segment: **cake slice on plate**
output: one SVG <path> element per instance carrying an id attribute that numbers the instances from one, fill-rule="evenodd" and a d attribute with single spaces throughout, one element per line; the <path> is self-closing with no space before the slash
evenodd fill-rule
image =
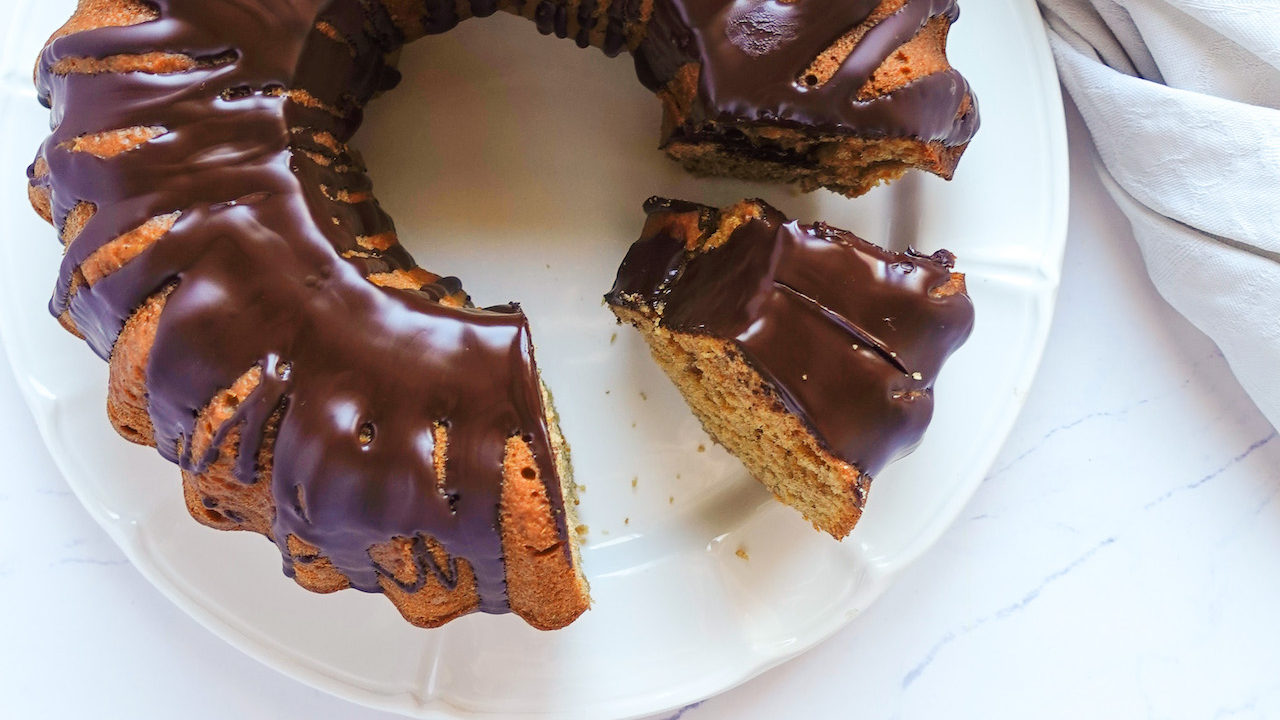
<path id="1" fill-rule="evenodd" d="M 842 540 L 860 518 L 872 478 L 893 460 L 910 452 L 920 441 L 933 413 L 933 385 L 945 360 L 969 337 L 975 315 L 961 274 L 953 271 L 954 257 L 944 250 L 930 255 L 891 252 L 822 222 L 803 226 L 760 200 L 747 200 L 722 210 L 686 202 L 652 198 L 646 204 L 647 220 L 641 238 L 631 247 L 605 300 L 618 319 L 639 328 L 660 365 L 673 381 L 709 434 L 742 461 L 751 474 L 820 529 Z"/>

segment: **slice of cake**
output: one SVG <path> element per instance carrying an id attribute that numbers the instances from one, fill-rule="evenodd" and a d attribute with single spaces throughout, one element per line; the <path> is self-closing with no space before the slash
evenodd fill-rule
<path id="1" fill-rule="evenodd" d="M 693 173 L 797 184 L 806 191 L 821 187 L 853 197 L 916 168 L 950 179 L 980 124 L 978 104 L 969 84 L 947 59 L 948 34 L 960 15 L 957 0 L 653 0 L 644 38 L 634 52 L 640 78 L 663 99 L 664 111 L 662 148 Z"/>
<path id="2" fill-rule="evenodd" d="M 673 380 L 708 433 L 741 460 L 754 477 L 819 528 L 842 540 L 860 518 L 872 477 L 918 444 L 933 414 L 933 384 L 945 360 L 968 338 L 975 319 L 962 274 L 952 272 L 954 257 L 945 250 L 931 255 L 891 252 L 826 224 L 801 225 L 760 200 L 746 200 L 724 210 L 653 197 L 644 206 L 648 216 L 641 238 L 631 247 L 605 300 L 618 318 L 640 329 L 659 364 Z"/>

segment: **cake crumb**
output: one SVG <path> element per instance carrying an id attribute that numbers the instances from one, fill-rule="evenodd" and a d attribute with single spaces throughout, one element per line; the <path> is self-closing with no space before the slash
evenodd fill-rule
<path id="1" fill-rule="evenodd" d="M 629 525 L 629 517 L 624 517 L 624 525 Z"/>
<path id="2" fill-rule="evenodd" d="M 609 340 L 610 344 L 611 345 L 615 344 L 618 336 L 617 332 L 615 332 L 611 334 L 610 341 Z"/>
<path id="3" fill-rule="evenodd" d="M 639 395 L 642 400 L 643 401 L 647 401 L 647 394 L 643 391 L 639 391 Z"/>
<path id="4" fill-rule="evenodd" d="M 674 496 L 669 496 L 669 504 L 674 504 Z"/>
<path id="5" fill-rule="evenodd" d="M 584 485 L 579 484 L 577 487 L 578 492 L 583 493 L 585 493 L 587 489 L 588 488 Z"/>
<path id="6" fill-rule="evenodd" d="M 706 449 L 705 444 L 701 443 L 699 443 L 697 447 L 697 452 L 702 453 L 706 451 Z"/>
<path id="7" fill-rule="evenodd" d="M 919 381 L 923 379 L 922 374 L 918 371 L 912 373 L 911 377 L 915 380 Z"/>
<path id="8" fill-rule="evenodd" d="M 631 426 L 633 429 L 637 427 L 637 423 L 633 421 L 631 424 Z"/>
<path id="9" fill-rule="evenodd" d="M 589 531 L 589 527 L 585 524 L 578 524 L 574 529 L 575 533 L 579 535 L 586 535 Z"/>
<path id="10" fill-rule="evenodd" d="M 633 489 L 638 487 L 638 476 L 634 476 L 631 481 L 631 486 Z"/>
<path id="11" fill-rule="evenodd" d="M 743 546 L 739 546 L 735 552 L 735 555 L 745 561 L 749 561 L 749 556 L 747 552 Z"/>
<path id="12" fill-rule="evenodd" d="M 802 381 L 807 381 L 808 377 L 808 374 L 806 373 L 804 374 L 802 374 Z"/>

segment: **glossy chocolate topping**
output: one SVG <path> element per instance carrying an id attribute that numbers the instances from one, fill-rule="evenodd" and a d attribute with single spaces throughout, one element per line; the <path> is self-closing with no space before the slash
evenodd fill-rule
<path id="1" fill-rule="evenodd" d="M 107 359 L 127 319 L 148 297 L 168 292 L 147 368 L 149 408 L 160 453 L 191 471 L 208 469 L 228 432 L 239 430 L 238 477 L 245 483 L 270 482 L 276 509 L 272 533 L 292 572 L 286 540 L 291 534 L 316 547 L 361 590 L 376 591 L 385 572 L 369 558 L 368 548 L 396 537 L 413 539 L 422 573 L 413 591 L 431 574 L 449 586 L 457 582 L 457 564 L 437 568 L 422 538 L 433 538 L 473 567 L 484 611 L 507 610 L 498 515 L 505 442 L 518 435 L 530 445 L 568 552 L 567 531 L 526 319 L 516 306 L 456 309 L 437 302 L 462 290 L 456 278 L 444 278 L 420 291 L 382 289 L 365 280 L 366 275 L 416 267 L 401 246 L 375 250 L 358 239 L 392 232 L 392 221 L 366 193 L 371 188 L 359 159 L 333 148 L 357 132 L 364 103 L 399 79 L 384 59 L 406 40 L 380 3 L 369 0 L 154 0 L 159 19 L 127 27 L 105 27 L 56 38 L 43 52 L 36 75 L 40 98 L 52 111 L 53 132 L 40 151 L 49 169 L 31 182 L 51 190 L 54 219 L 60 228 L 78 203 L 91 203 L 97 210 L 67 250 L 50 311 L 68 312 L 97 354 Z M 572 12 L 561 2 L 538 0 L 532 14 L 539 31 L 602 47 L 608 55 L 636 47 L 638 73 L 650 84 L 665 82 L 682 63 L 702 62 L 703 115 L 857 129 L 865 134 L 913 135 L 959 143 L 976 127 L 976 112 L 954 119 L 967 85 L 950 72 L 863 104 L 852 99 L 878 61 L 936 14 L 955 18 L 954 2 L 913 0 L 866 35 L 835 77 L 820 87 L 796 86 L 796 76 L 823 47 L 869 14 L 875 2 L 657 0 L 644 33 L 645 0 L 582 0 Z M 163 237 L 114 272 L 88 285 L 79 270 L 86 258 L 153 218 L 177 213 L 178 220 Z M 191 451 L 197 416 L 213 396 L 256 367 L 262 378 L 205 454 Z M 194 57 L 198 66 L 179 72 L 63 72 L 60 63 L 152 53 Z M 445 32 L 467 16 L 486 16 L 501 8 L 522 12 L 532 2 L 422 0 L 420 23 L 425 33 Z M 162 134 L 112 158 L 72 151 L 70 144 L 82 136 L 128 128 L 155 128 Z M 447 427 L 447 462 L 443 478 L 433 469 L 433 430 Z M 821 417 L 820 399 L 793 388 L 786 400 Z M 750 336 L 762 367 L 783 366 Z M 273 432 L 274 452 L 269 477 L 260 460 Z M 794 387 L 781 369 L 780 387 Z"/>
<path id="2" fill-rule="evenodd" d="M 107 359 L 126 320 L 147 297 L 170 287 L 147 368 L 149 406 L 159 452 L 188 470 L 201 471 L 218 456 L 191 452 L 196 416 L 214 395 L 257 366 L 263 380 L 218 435 L 240 429 L 237 475 L 243 483 L 270 482 L 276 508 L 273 535 L 292 573 L 286 541 L 289 534 L 315 546 L 361 590 L 379 591 L 378 576 L 390 577 L 369 557 L 369 547 L 399 537 L 414 540 L 421 576 L 411 592 L 432 574 L 451 587 L 458 579 L 456 561 L 437 567 L 422 538 L 435 538 L 453 558 L 465 558 L 475 573 L 483 611 L 508 610 L 498 521 L 505 446 L 513 435 L 529 443 L 561 531 L 568 536 L 526 319 L 516 306 L 456 310 L 436 301 L 461 289 L 451 277 L 420 291 L 384 290 L 364 279 L 369 273 L 412 268 L 413 260 L 399 247 L 380 253 L 358 245 L 357 238 L 390 231 L 393 223 L 374 201 L 339 202 L 339 192 L 362 193 L 370 187 L 357 159 L 334 151 L 313 136 L 319 130 L 344 143 L 357 130 L 363 102 L 395 80 L 382 58 L 400 40 L 393 24 L 373 6 L 351 0 L 158 0 L 159 20 L 127 27 L 107 27 L 61 37 L 46 47 L 38 67 L 39 96 L 53 109 L 53 133 L 40 150 L 50 172 L 32 181 L 51 188 L 57 226 L 80 201 L 98 209 L 68 249 L 50 310 L 57 316 L 67 309 L 97 354 Z M 160 240 L 111 275 L 71 292 L 80 264 L 97 250 L 151 218 L 177 212 L 180 218 Z M 178 73 L 59 74 L 53 70 L 61 60 L 153 52 L 178 53 L 200 59 L 200 68 Z M 67 143 L 82 135 L 130 127 L 162 127 L 164 135 L 108 159 L 70 150 Z M 443 478 L 433 468 L 434 428 L 447 428 L 447 460 Z M 268 479 L 259 462 L 269 428 L 275 426 L 274 459 Z M 306 90 L 310 99 L 285 95 L 285 88 Z"/>
<path id="3" fill-rule="evenodd" d="M 868 137 L 910 137 L 955 146 L 967 144 L 979 127 L 979 114 L 967 82 L 957 71 L 949 70 L 925 76 L 891 93 L 871 99 L 859 99 L 859 94 L 877 68 L 898 49 L 938 17 L 953 23 L 960 15 L 956 0 L 903 0 L 901 7 L 866 30 L 829 80 L 807 74 L 815 59 L 849 31 L 870 18 L 883 0 L 656 0 L 646 39 L 636 55 L 640 77 L 655 89 L 670 81 L 682 64 L 700 62 L 699 99 L 684 127 L 675 132 L 696 135 L 704 122 L 755 122 L 772 125 L 785 124 Z"/>
<path id="4" fill-rule="evenodd" d="M 931 256 L 891 253 L 844 231 L 821 224 L 801 225 L 761 202 L 762 215 L 739 226 L 722 246 L 701 252 L 687 250 L 687 239 L 667 221 L 672 214 L 698 213 L 705 236 L 715 231 L 719 214 L 712 208 L 652 198 L 645 206 L 651 218 L 641 239 L 632 246 L 606 299 L 611 303 L 657 312 L 660 325 L 674 331 L 702 334 L 734 342 L 748 363 L 769 382 L 786 408 L 807 424 L 828 451 L 872 476 L 917 446 L 933 414 L 933 384 L 944 362 L 970 335 L 974 318 L 972 302 L 962 293 L 940 295 L 935 291 L 950 281 L 954 258 L 944 250 Z"/>

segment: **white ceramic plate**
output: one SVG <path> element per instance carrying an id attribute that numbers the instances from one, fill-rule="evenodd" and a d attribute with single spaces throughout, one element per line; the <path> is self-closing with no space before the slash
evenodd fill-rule
<path id="1" fill-rule="evenodd" d="M 283 578 L 276 548 L 258 536 L 207 530 L 186 516 L 175 467 L 116 436 L 103 416 L 106 367 L 45 313 L 60 251 L 52 231 L 27 208 L 23 172 L 49 123 L 30 87 L 30 66 L 44 38 L 72 11 L 72 0 L 20 1 L 10 7 L 3 61 L 0 185 L 0 318 L 14 370 L 54 457 L 79 498 L 144 575 L 174 602 L 228 642 L 292 677 L 360 703 L 433 719 L 515 714 L 527 717 L 620 718 L 659 712 L 723 691 L 814 645 L 854 618 L 949 525 L 987 471 L 1023 401 L 1042 352 L 1058 281 L 1066 222 L 1067 166 L 1062 101 L 1034 1 L 970 0 L 952 36 L 952 57 L 980 95 L 984 126 L 950 184 L 920 175 L 852 202 L 827 193 L 799 195 L 781 187 L 689 178 L 655 149 L 660 107 L 635 80 L 631 63 L 539 36 L 527 22 L 506 16 L 470 22 L 447 36 L 420 41 L 405 52 L 402 88 L 373 104 L 359 138 L 383 201 L 416 257 L 430 268 L 462 276 L 479 304 L 520 299 L 532 320 L 540 366 L 557 399 L 584 493 L 581 514 L 590 529 L 583 557 L 596 604 L 568 630 L 541 634 L 511 616 L 472 615 L 433 632 L 408 627 L 385 599 L 351 591 L 319 597 Z M 709 442 L 631 330 L 617 327 L 599 300 L 642 222 L 641 203 L 651 193 L 721 204 L 746 196 L 763 196 L 794 217 L 826 220 L 878 242 L 956 251 L 977 308 L 977 329 L 937 382 L 937 415 L 920 450 L 876 479 L 863 522 L 839 545 L 771 498 L 727 455 Z"/>

